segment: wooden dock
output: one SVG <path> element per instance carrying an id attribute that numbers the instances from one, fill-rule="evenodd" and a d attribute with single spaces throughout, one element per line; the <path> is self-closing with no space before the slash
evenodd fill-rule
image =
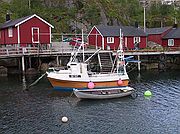
<path id="1" fill-rule="evenodd" d="M 59 46 L 58 48 L 56 47 L 43 48 L 37 47 L 27 47 L 25 48 L 21 47 L 11 48 L 13 47 L 0 48 L 0 59 L 5 59 L 18 58 L 21 62 L 21 67 L 22 71 L 25 71 L 26 65 L 25 65 L 26 63 L 25 58 L 38 57 L 55 57 L 58 65 L 59 59 L 61 59 L 63 57 L 70 57 L 73 50 L 73 47 L 69 46 L 63 47 L 65 46 Z M 125 52 L 125 56 L 132 56 L 136 57 L 137 60 L 141 60 L 141 57 L 153 56 L 157 56 L 154 58 L 158 59 L 160 55 L 170 55 L 180 57 L 180 48 L 179 48 L 175 50 L 150 50 L 146 49 L 142 50 L 126 50 Z M 97 50 L 95 49 L 86 48 L 84 53 L 87 55 L 90 55 L 92 54 Z M 115 51 L 105 50 L 101 50 L 100 53 L 109 53 L 111 52 L 114 57 L 116 53 Z M 138 63 L 138 70 L 140 70 L 140 63 Z M 79 53 L 83 53 L 81 49 L 79 52 Z"/>
<path id="2" fill-rule="evenodd" d="M 34 56 L 34 57 L 38 56 L 42 57 L 56 56 L 58 55 L 63 56 L 70 55 L 72 53 L 73 49 L 74 48 L 65 48 L 61 47 L 58 49 L 51 48 L 49 49 L 40 49 L 37 47 L 30 47 L 22 48 L 24 47 L 20 47 L 16 48 L 0 48 L 0 58 L 6 58 L 28 56 Z M 136 56 L 137 55 L 159 55 L 163 54 L 170 55 L 179 55 L 180 53 L 180 47 L 179 50 L 166 50 L 162 51 L 154 50 L 127 50 L 125 51 L 125 55 L 129 56 L 130 55 Z M 95 49 L 85 49 L 85 53 L 89 53 L 90 54 L 95 52 L 97 50 Z M 101 50 L 101 53 L 111 52 L 115 55 L 116 52 L 115 51 L 107 50 Z M 80 50 L 79 53 L 82 53 L 82 50 Z"/>

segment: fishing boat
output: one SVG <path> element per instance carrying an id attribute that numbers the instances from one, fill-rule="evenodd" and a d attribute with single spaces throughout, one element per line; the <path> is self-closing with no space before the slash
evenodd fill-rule
<path id="1" fill-rule="evenodd" d="M 85 61 L 84 54 L 84 48 L 83 43 L 84 45 L 83 38 L 83 31 L 82 34 L 82 43 L 78 49 L 77 51 L 72 53 L 71 56 L 70 60 L 67 65 L 67 69 L 63 69 L 57 70 L 54 68 L 49 68 L 49 71 L 47 71 L 47 77 L 54 88 L 55 90 L 64 91 L 68 91 L 72 92 L 74 88 L 81 90 L 86 89 L 88 89 L 115 88 L 128 86 L 129 80 L 128 74 L 127 74 L 126 70 L 126 66 L 124 57 L 124 53 L 122 47 L 122 43 L 121 38 L 122 40 L 121 31 L 120 34 L 120 43 L 115 60 L 114 65 L 111 72 L 106 73 L 92 72 L 88 70 L 88 63 L 91 58 L 92 57 L 100 51 L 100 49 L 98 50 L 92 55 L 87 59 Z M 77 55 L 80 50 L 83 50 L 83 58 L 82 62 L 78 62 Z"/>
<path id="2" fill-rule="evenodd" d="M 132 88 L 127 86 L 125 87 L 112 88 L 98 89 L 90 89 L 84 90 L 74 89 L 73 91 L 76 97 L 78 97 L 80 99 L 109 99 L 118 98 L 126 96 L 131 95 L 133 98 L 137 96 L 137 94 L 135 92 L 134 88 Z"/>

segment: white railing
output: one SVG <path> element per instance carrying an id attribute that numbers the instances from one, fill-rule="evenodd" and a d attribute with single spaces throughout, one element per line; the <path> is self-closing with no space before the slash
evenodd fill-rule
<path id="1" fill-rule="evenodd" d="M 69 52 L 69 53 L 72 52 L 72 48 L 65 48 L 61 47 L 57 49 L 49 48 L 51 49 L 44 49 L 36 47 L 17 47 L 15 48 L 0 48 L 0 57 L 9 56 L 15 56 L 30 55 L 45 54 L 51 54 L 55 53 L 54 54 L 56 53 L 61 54 Z"/>

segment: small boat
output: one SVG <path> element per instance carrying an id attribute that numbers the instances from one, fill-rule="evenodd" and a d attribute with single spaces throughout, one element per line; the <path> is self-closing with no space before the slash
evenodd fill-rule
<path id="1" fill-rule="evenodd" d="M 76 97 L 78 97 L 80 99 L 109 99 L 118 98 L 130 95 L 134 98 L 138 96 L 137 95 L 135 92 L 135 89 L 131 87 L 127 86 L 125 87 L 112 88 L 96 89 L 90 89 L 84 90 L 74 89 L 73 91 Z"/>

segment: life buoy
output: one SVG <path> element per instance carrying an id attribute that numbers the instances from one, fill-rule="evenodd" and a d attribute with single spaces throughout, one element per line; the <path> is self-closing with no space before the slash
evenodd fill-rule
<path id="1" fill-rule="evenodd" d="M 166 57 L 167 58 L 165 54 L 161 54 L 159 57 L 159 60 L 162 61 L 166 61 Z"/>
<path id="2" fill-rule="evenodd" d="M 164 62 L 159 62 L 158 66 L 159 70 L 165 70 L 166 66 Z"/>

